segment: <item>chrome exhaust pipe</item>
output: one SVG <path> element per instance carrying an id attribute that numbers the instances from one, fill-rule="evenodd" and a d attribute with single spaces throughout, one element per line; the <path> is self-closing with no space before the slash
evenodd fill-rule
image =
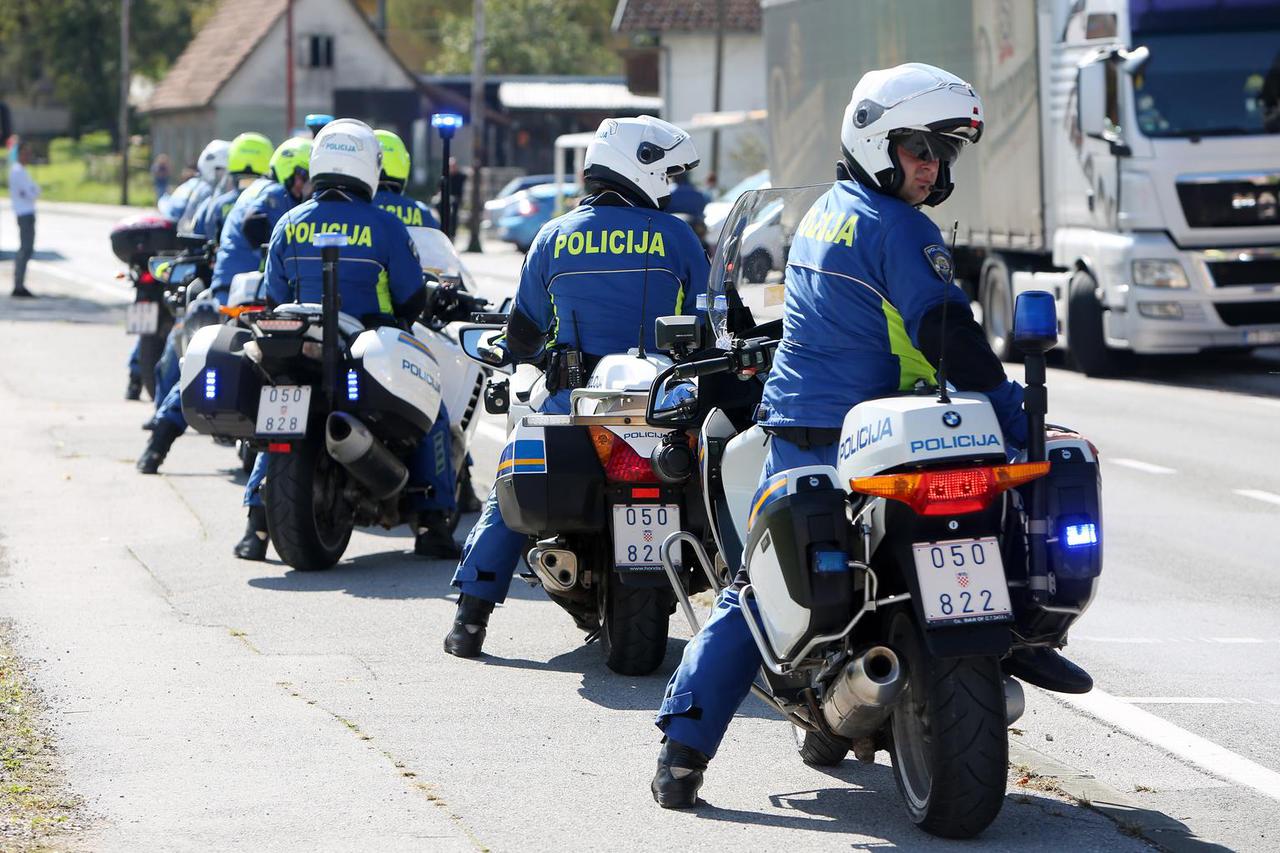
<path id="1" fill-rule="evenodd" d="M 576 586 L 578 577 L 578 562 L 575 552 L 555 546 L 560 544 L 556 539 L 540 541 L 537 546 L 530 550 L 526 558 L 528 563 L 548 591 L 559 593 L 567 593 Z"/>
<path id="2" fill-rule="evenodd" d="M 1003 685 L 1006 710 L 1006 725 L 1011 726 L 1021 718 L 1026 710 L 1025 693 L 1021 683 L 1016 679 L 1010 676 L 1005 676 Z"/>
<path id="3" fill-rule="evenodd" d="M 363 485 L 374 499 L 380 501 L 392 497 L 404 487 L 408 480 L 408 469 L 360 420 L 344 412 L 332 412 L 326 421 L 325 440 L 328 454 L 346 469 L 349 474 Z"/>
<path id="4" fill-rule="evenodd" d="M 821 711 L 828 726 L 834 733 L 848 739 L 868 737 L 878 730 L 902 695 L 907 683 L 907 673 L 904 665 L 896 653 L 887 646 L 873 646 L 851 661 L 834 680 L 821 706 Z"/>

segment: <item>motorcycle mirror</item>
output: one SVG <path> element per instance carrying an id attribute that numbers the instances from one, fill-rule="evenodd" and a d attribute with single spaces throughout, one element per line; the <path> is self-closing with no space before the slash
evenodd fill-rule
<path id="1" fill-rule="evenodd" d="M 172 266 L 172 259 L 163 257 L 153 257 L 148 260 L 148 271 L 154 279 L 163 283 L 169 283 Z"/>
<path id="2" fill-rule="evenodd" d="M 1058 338 L 1056 309 L 1053 295 L 1045 291 L 1027 291 L 1018 295 L 1015 306 L 1013 337 L 1014 345 L 1025 354 L 1038 353 L 1042 354 L 1056 346 Z"/>
<path id="3" fill-rule="evenodd" d="M 649 394 L 649 402 L 646 409 L 646 421 L 649 425 L 657 427 L 694 428 L 700 424 L 700 414 L 697 395 L 697 388 L 690 382 L 678 380 L 672 384 L 677 365 L 673 365 L 658 375 L 651 386 Z"/>
<path id="4" fill-rule="evenodd" d="M 494 350 L 494 342 L 503 334 L 503 326 L 485 324 L 464 326 L 459 329 L 458 334 L 459 343 L 465 354 L 474 361 L 494 371 L 509 374 L 514 372 L 514 366 L 508 361 L 498 365 L 486 357 L 485 352 Z"/>

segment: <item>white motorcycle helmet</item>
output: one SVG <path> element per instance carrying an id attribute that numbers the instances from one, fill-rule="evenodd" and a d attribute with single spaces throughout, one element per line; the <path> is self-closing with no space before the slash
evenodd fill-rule
<path id="1" fill-rule="evenodd" d="M 670 177 L 697 167 L 700 160 L 691 137 L 678 127 L 655 117 L 645 115 L 640 117 L 608 119 L 602 122 L 585 154 L 583 178 L 624 189 L 637 200 L 658 208 L 664 207 L 669 200 L 671 192 Z"/>
<path id="2" fill-rule="evenodd" d="M 976 143 L 982 135 L 984 115 L 981 100 L 969 83 L 946 71 L 923 63 L 910 63 L 868 72 L 858 81 L 844 114 L 841 130 L 841 147 L 844 160 L 859 181 L 886 194 L 896 195 L 904 178 L 894 142 L 902 145 L 918 157 L 939 160 L 938 176 L 924 205 L 940 205 L 954 190 L 950 168 L 966 143 Z"/>
<path id="3" fill-rule="evenodd" d="M 356 191 L 371 199 L 376 192 L 382 168 L 382 152 L 380 144 L 372 128 L 363 122 L 355 119 L 345 118 L 328 123 L 313 140 L 309 166 L 313 183 L 317 188 L 336 187 Z"/>
<path id="4" fill-rule="evenodd" d="M 197 161 L 197 171 L 200 179 L 211 185 L 217 184 L 226 172 L 228 160 L 229 141 L 221 139 L 214 139 L 209 142 L 202 151 Z"/>

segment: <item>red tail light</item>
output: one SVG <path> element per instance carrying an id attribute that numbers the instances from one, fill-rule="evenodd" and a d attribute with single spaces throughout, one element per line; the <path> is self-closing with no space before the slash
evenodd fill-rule
<path id="1" fill-rule="evenodd" d="M 598 457 L 605 470 L 606 478 L 611 481 L 641 483 L 654 483 L 659 482 L 648 459 L 642 457 L 625 441 L 606 428 L 593 426 L 588 428 Z"/>
<path id="2" fill-rule="evenodd" d="M 149 270 L 143 270 L 139 276 L 138 283 L 144 285 L 154 284 L 156 280 L 152 275 Z"/>
<path id="3" fill-rule="evenodd" d="M 850 488 L 856 492 L 901 501 L 908 504 L 918 515 L 928 516 L 965 514 L 986 509 L 999 493 L 1045 475 L 1051 469 L 1048 461 L 997 466 L 904 473 L 850 479 Z"/>
<path id="4" fill-rule="evenodd" d="M 292 447 L 291 443 L 285 442 L 272 442 L 268 444 L 268 453 L 291 453 Z"/>

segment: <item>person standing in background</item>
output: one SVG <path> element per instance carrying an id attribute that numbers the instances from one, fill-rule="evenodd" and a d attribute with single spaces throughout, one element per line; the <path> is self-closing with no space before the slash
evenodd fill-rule
<path id="1" fill-rule="evenodd" d="M 31 156 L 28 143 L 18 140 L 11 145 L 11 162 L 9 172 L 9 187 L 11 203 L 18 223 L 20 245 L 15 260 L 13 298 L 29 298 L 35 295 L 25 287 L 26 267 L 33 254 L 35 230 L 35 202 L 41 191 L 30 177 L 25 168 Z"/>
<path id="2" fill-rule="evenodd" d="M 165 195 L 168 189 L 171 171 L 169 159 L 166 154 L 162 153 L 155 157 L 151 169 L 151 173 L 157 201 Z"/>

